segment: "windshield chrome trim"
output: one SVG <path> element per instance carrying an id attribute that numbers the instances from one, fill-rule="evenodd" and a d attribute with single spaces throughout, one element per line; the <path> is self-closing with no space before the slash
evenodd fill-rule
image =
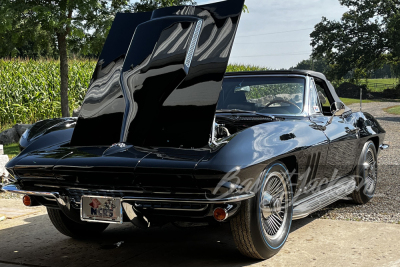
<path id="1" fill-rule="evenodd" d="M 310 95 L 311 77 L 309 76 L 308 75 L 306 81 L 305 96 L 304 111 L 308 117 L 309 117 L 311 113 L 310 104 Z"/>
<path id="2" fill-rule="evenodd" d="M 224 79 L 236 78 L 251 77 L 265 77 L 269 76 L 276 77 L 301 77 L 306 79 L 306 78 L 310 76 L 295 74 L 260 74 L 256 75 L 242 75 L 228 76 L 224 76 Z"/>

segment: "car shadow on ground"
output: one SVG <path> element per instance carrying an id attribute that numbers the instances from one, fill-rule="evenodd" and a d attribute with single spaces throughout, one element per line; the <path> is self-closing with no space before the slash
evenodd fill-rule
<path id="1" fill-rule="evenodd" d="M 8 228 L 0 231 L 0 262 L 44 266 L 181 266 L 245 266 L 260 262 L 242 256 L 236 248 L 231 235 L 229 224 L 207 227 L 181 229 L 171 225 L 158 228 L 144 230 L 135 228 L 129 222 L 122 225 L 112 225 L 99 237 L 88 240 L 77 240 L 63 236 L 54 229 L 46 214 L 34 217 L 26 218 L 23 225 Z M 307 218 L 293 222 L 292 233 L 310 223 L 313 219 Z"/>
<path id="2" fill-rule="evenodd" d="M 340 212 L 340 209 L 349 208 L 359 207 L 361 205 L 355 204 L 350 200 L 340 200 L 324 208 L 313 213 L 308 216 L 309 219 L 318 219 L 323 217 L 331 212 L 331 211 Z"/>

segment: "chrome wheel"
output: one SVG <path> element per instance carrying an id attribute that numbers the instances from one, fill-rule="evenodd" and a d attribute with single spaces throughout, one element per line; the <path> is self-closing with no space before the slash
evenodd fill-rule
<path id="1" fill-rule="evenodd" d="M 357 186 L 351 196 L 354 202 L 358 204 L 365 204 L 371 200 L 374 196 L 377 184 L 377 167 L 377 152 L 376 147 L 373 141 L 367 141 L 364 145 L 359 158 L 357 166 L 355 170 L 355 175 Z"/>
<path id="2" fill-rule="evenodd" d="M 260 205 L 261 207 L 262 219 L 262 225 L 264 233 L 270 238 L 272 239 L 280 237 L 284 230 L 284 226 L 288 217 L 289 208 L 289 195 L 284 176 L 279 172 L 271 172 L 268 176 L 263 188 L 262 189 L 262 196 Z"/>
<path id="3" fill-rule="evenodd" d="M 256 197 L 243 202 L 240 209 L 239 214 L 231 219 L 231 227 L 234 239 L 237 246 L 241 253 L 247 256 L 258 259 L 267 259 L 278 253 L 285 243 L 290 232 L 293 213 L 292 196 L 292 183 L 290 178 L 288 169 L 284 163 L 276 161 L 265 168 L 260 175 L 260 179 Z"/>
<path id="4" fill-rule="evenodd" d="M 369 147 L 365 157 L 365 160 L 363 164 L 364 170 L 364 186 L 365 184 L 364 193 L 366 195 L 372 197 L 375 191 L 376 186 L 377 182 L 377 162 L 375 156 L 375 154 L 371 147 Z"/>

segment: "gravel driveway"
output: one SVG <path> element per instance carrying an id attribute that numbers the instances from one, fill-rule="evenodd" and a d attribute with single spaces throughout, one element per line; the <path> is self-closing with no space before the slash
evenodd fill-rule
<path id="1" fill-rule="evenodd" d="M 374 102 L 372 103 L 363 104 L 363 111 L 372 114 L 378 120 L 380 124 L 386 131 L 385 143 L 391 145 L 388 150 L 380 152 L 378 158 L 378 182 L 375 196 L 370 202 L 365 205 L 355 205 L 348 201 L 341 201 L 333 204 L 322 210 L 310 215 L 312 217 L 319 217 L 329 219 L 378 222 L 395 223 L 400 224 L 400 183 L 398 175 L 400 168 L 400 116 L 389 114 L 383 111 L 384 108 L 400 105 L 398 102 Z M 349 105 L 354 111 L 359 111 L 359 104 Z"/>

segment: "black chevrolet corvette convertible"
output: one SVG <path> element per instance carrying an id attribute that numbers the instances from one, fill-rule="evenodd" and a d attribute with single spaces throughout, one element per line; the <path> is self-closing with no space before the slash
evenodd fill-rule
<path id="1" fill-rule="evenodd" d="M 293 220 L 302 218 L 340 199 L 352 198 L 355 203 L 364 204 L 374 196 L 377 180 L 377 153 L 388 146 L 383 144 L 385 132 L 370 114 L 351 110 L 340 101 L 333 87 L 323 74 L 311 71 L 278 71 L 225 73 L 243 6 L 245 0 L 231 0 L 202 6 L 183 6 L 160 9 L 149 13 L 117 14 L 95 70 L 78 118 L 65 118 L 40 121 L 25 132 L 20 141 L 21 153 L 6 165 L 13 182 L 2 188 L 7 191 L 22 194 L 26 206 L 45 205 L 53 225 L 63 234 L 73 237 L 82 237 L 99 234 L 110 224 L 130 222 L 141 228 L 155 227 L 169 223 L 180 225 L 230 223 L 236 245 L 243 255 L 258 259 L 270 258 L 279 251 L 287 239 Z"/>

